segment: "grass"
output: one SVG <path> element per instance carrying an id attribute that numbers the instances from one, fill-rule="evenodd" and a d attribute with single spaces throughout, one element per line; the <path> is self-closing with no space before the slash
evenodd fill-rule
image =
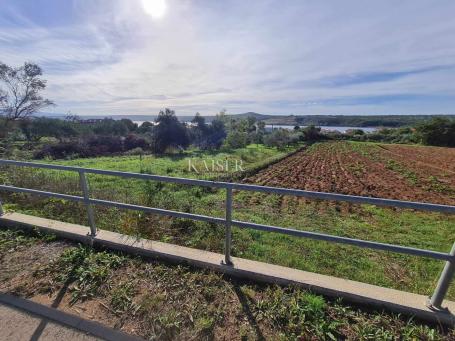
<path id="1" fill-rule="evenodd" d="M 34 238 L 25 238 L 22 233 L 19 233 L 15 231 L 11 230 L 0 230 L 0 253 L 2 254 L 8 251 L 13 251 L 16 247 L 21 246 L 27 246 L 30 242 L 30 244 L 34 242 Z"/>
<path id="2" fill-rule="evenodd" d="M 54 280 L 60 283 L 75 282 L 75 286 L 71 288 L 71 301 L 72 303 L 93 297 L 99 292 L 100 288 L 105 282 L 112 270 L 121 266 L 124 258 L 115 254 L 106 252 L 94 252 L 89 248 L 80 246 L 80 247 L 66 250 L 60 257 L 57 262 L 49 267 L 44 269 L 45 272 L 51 272 Z"/>
<path id="3" fill-rule="evenodd" d="M 310 339 L 333 340 L 345 339 L 368 340 L 441 340 L 455 337 L 453 330 L 445 330 L 438 326 L 428 326 L 398 315 L 379 312 L 370 312 L 345 304 L 340 300 L 332 301 L 296 287 L 283 287 L 268 285 L 258 285 L 250 282 L 233 280 L 207 270 L 197 270 L 189 267 L 169 265 L 111 252 L 66 243 L 64 250 L 51 260 L 37 263 L 20 274 L 13 274 L 3 281 L 11 284 L 10 292 L 49 304 L 58 300 L 58 309 L 78 313 L 81 317 L 93 319 L 147 339 L 161 340 L 182 339 L 210 340 L 215 339 L 264 339 L 283 340 Z M 10 230 L 0 229 L 0 246 L 15 240 L 16 246 L 25 246 L 14 251 L 0 250 L 0 255 L 7 254 L 19 263 L 30 257 L 28 251 L 44 243 L 47 251 L 62 244 L 40 236 Z M 9 261 L 0 257 L 0 266 L 4 265 L 1 260 Z"/>
<path id="4" fill-rule="evenodd" d="M 352 246 L 343 246 L 331 243 L 297 238 L 276 234 L 234 229 L 234 254 L 246 258 L 274 263 L 313 272 L 322 273 L 369 283 L 427 295 L 431 294 L 443 265 L 442 262 L 422 258 L 360 248 Z M 313 203 L 305 202 L 296 203 L 295 211 L 285 212 L 279 210 L 274 214 L 274 209 L 277 204 L 266 200 L 258 200 L 262 204 L 251 208 L 240 209 L 234 216 L 235 219 L 244 220 L 252 219 L 257 223 L 288 227 L 349 237 L 448 252 L 454 239 L 454 218 L 439 214 L 418 213 L 406 210 L 397 211 L 373 206 L 362 206 L 362 210 L 357 210 L 350 214 L 340 214 L 336 206 L 322 208 Z M 448 297 L 455 297 L 455 288 L 452 284 Z"/>
<path id="5" fill-rule="evenodd" d="M 234 219 L 333 234 L 337 235 L 448 252 L 455 237 L 455 218 L 447 215 L 375 207 L 320 202 L 258 193 L 234 192 Z M 430 296 L 444 263 L 422 258 L 298 238 L 278 234 L 233 228 L 233 255 L 242 257 L 398 289 Z M 122 179 L 96 175 L 89 177 L 92 193 L 98 198 L 134 203 L 200 214 L 223 217 L 225 192 L 214 189 Z M 224 227 L 212 224 L 102 207 L 96 207 L 96 221 L 99 228 L 216 252 L 223 252 Z M 288 152 L 254 145 L 228 153 L 204 153 L 190 151 L 178 156 L 146 157 L 132 156 L 58 161 L 59 164 L 176 176 L 189 176 L 212 179 L 218 178 L 220 174 L 189 174 L 185 168 L 189 159 L 228 159 L 243 158 L 250 169 L 255 169 L 282 157 Z M 5 209 L 81 224 L 87 224 L 85 208 L 81 205 L 57 199 L 39 199 L 22 195 L 7 196 Z M 6 181 L 20 186 L 53 190 L 57 192 L 79 193 L 77 177 L 68 174 L 58 175 L 54 172 L 22 172 L 0 173 Z M 364 154 L 374 155 L 377 145 L 355 143 L 347 145 Z M 448 298 L 455 299 L 455 285 L 449 288 Z M 353 165 L 352 172 L 363 172 L 361 165 Z M 317 152 L 318 145 L 312 145 L 307 152 Z"/>
<path id="6" fill-rule="evenodd" d="M 206 179 L 214 179 L 227 174 L 232 176 L 239 172 L 241 165 L 246 171 L 250 171 L 283 157 L 288 153 L 293 151 L 296 147 L 290 147 L 284 150 L 279 150 L 261 145 L 250 145 L 246 147 L 229 151 L 202 151 L 190 149 L 179 154 L 158 157 L 151 155 L 137 156 L 105 157 L 82 159 L 77 159 L 65 161 L 52 161 L 53 163 L 90 168 L 98 168 L 122 171 L 183 177 Z M 228 170 L 218 171 L 215 165 L 215 171 L 212 171 L 212 159 L 214 163 L 219 162 L 224 165 L 228 162 Z M 199 173 L 197 173 L 190 165 L 190 161 L 195 167 Z M 209 170 L 205 169 L 204 162 L 205 160 Z M 236 162 L 239 167 L 235 168 Z"/>
<path id="7" fill-rule="evenodd" d="M 21 231 L 12 230 L 4 229 L 0 229 L 0 260 L 1 256 L 8 252 L 14 252 L 18 248 L 23 248 L 34 244 L 38 240 L 48 241 L 53 241 L 56 239 L 55 235 L 49 234 L 44 234 L 36 230 L 33 235 L 27 235 Z"/>
<path id="8" fill-rule="evenodd" d="M 386 168 L 396 172 L 402 175 L 409 181 L 411 185 L 416 185 L 418 182 L 418 178 L 416 173 L 409 170 L 404 167 L 399 163 L 394 160 L 388 160 L 387 165 L 386 163 Z"/>

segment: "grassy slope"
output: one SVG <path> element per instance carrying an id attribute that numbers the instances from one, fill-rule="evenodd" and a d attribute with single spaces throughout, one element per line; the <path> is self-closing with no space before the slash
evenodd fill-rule
<path id="1" fill-rule="evenodd" d="M 455 219 L 444 215 L 423 213 L 366 206 L 350 211 L 336 205 L 322 205 L 317 202 L 299 201 L 277 196 L 239 192 L 235 194 L 235 219 L 288 227 L 292 227 L 358 238 L 444 251 L 448 251 L 454 238 Z M 255 231 L 234 229 L 233 250 L 234 255 L 346 278 L 423 294 L 431 294 L 442 266 L 441 262 L 431 260 L 326 243 Z M 118 179 L 112 177 L 90 176 L 91 187 L 96 197 L 142 204 L 208 215 L 224 216 L 224 195 L 223 191 L 176 185 L 161 185 L 142 181 Z M 100 207 L 96 210 L 98 227 L 198 248 L 222 252 L 223 229 L 216 225 L 153 216 Z M 200 175 L 187 172 L 188 157 L 220 159 L 242 157 L 248 167 L 254 168 L 285 154 L 269 148 L 252 146 L 230 154 L 226 153 L 209 154 L 189 152 L 177 157 L 145 157 L 141 160 L 138 156 L 71 160 L 58 163 L 88 167 L 178 176 L 191 176 L 210 179 L 217 178 L 218 174 Z M 84 208 L 78 205 L 57 200 L 34 201 L 18 196 L 8 208 L 72 222 L 86 224 Z M 35 171 L 32 182 L 25 184 L 62 192 L 78 193 L 77 177 L 67 175 L 70 185 L 63 187 L 60 179 L 49 171 L 38 176 Z M 32 174 L 11 174 L 13 184 L 25 182 Z M 455 299 L 455 286 L 451 286 L 448 298 Z M 316 144 L 311 150 L 318 150 Z"/>
<path id="2" fill-rule="evenodd" d="M 250 170 L 284 156 L 295 149 L 291 148 L 281 151 L 261 145 L 251 145 L 244 148 L 231 151 L 220 152 L 216 151 L 212 152 L 207 151 L 189 150 L 176 155 L 158 157 L 151 155 L 141 156 L 105 157 L 54 162 L 67 165 L 91 168 L 98 168 L 134 172 L 143 172 L 151 174 L 155 174 L 196 178 L 204 178 L 213 179 L 222 175 L 215 172 L 204 172 L 202 160 L 206 160 L 209 168 L 212 160 L 225 162 L 228 161 L 231 167 L 228 171 L 229 175 L 235 172 L 235 160 L 241 160 L 245 170 Z M 189 169 L 189 161 L 191 161 L 201 173 L 197 173 Z"/>

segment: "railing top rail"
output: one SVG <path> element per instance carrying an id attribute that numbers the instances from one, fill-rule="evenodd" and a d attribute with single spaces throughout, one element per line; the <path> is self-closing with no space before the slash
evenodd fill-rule
<path id="1" fill-rule="evenodd" d="M 165 176 L 98 169 L 59 165 L 11 160 L 4 160 L 0 159 L 0 165 L 9 165 L 25 167 L 40 168 L 67 171 L 81 172 L 102 175 L 158 181 L 218 188 L 228 188 L 240 190 L 253 191 L 277 194 L 282 195 L 288 195 L 304 197 L 312 199 L 341 201 L 359 204 L 369 204 L 381 206 L 388 206 L 413 209 L 455 214 L 455 206 L 429 203 L 370 197 L 358 196 L 342 194 L 311 191 L 304 190 L 246 184 L 214 181 Z"/>
<path id="2" fill-rule="evenodd" d="M 230 220 L 231 224 L 238 227 L 278 233 L 292 236 L 301 237 L 337 243 L 353 245 L 361 247 L 375 249 L 425 257 L 436 259 L 453 261 L 455 256 L 447 253 L 431 250 L 420 249 L 416 248 L 370 241 L 315 232 L 296 229 L 297 228 L 286 228 L 235 220 Z M 149 213 L 164 215 L 174 217 L 222 224 L 226 224 L 227 220 L 223 218 L 183 212 L 143 206 L 112 201 L 96 199 L 86 198 L 79 196 L 70 195 L 16 187 L 12 186 L 0 185 L 0 190 L 21 193 L 33 194 L 48 197 L 53 197 L 78 202 L 86 202 L 86 204 L 103 205 L 101 206 L 116 207 L 122 209 L 131 209 Z"/>
<path id="3" fill-rule="evenodd" d="M 323 192 L 282 188 L 278 187 L 262 186 L 246 184 L 233 183 L 231 184 L 233 189 L 253 191 L 264 192 L 285 195 L 291 195 L 304 197 L 312 199 L 326 200 L 341 201 L 359 204 L 366 204 L 414 209 L 455 214 L 455 206 L 422 202 L 406 201 L 401 200 L 370 197 L 342 194 Z"/>

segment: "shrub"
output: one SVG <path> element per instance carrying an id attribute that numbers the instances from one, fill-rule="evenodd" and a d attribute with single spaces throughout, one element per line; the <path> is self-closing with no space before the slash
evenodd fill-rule
<path id="1" fill-rule="evenodd" d="M 42 159 L 48 157 L 55 159 L 63 159 L 72 156 L 79 156 L 84 157 L 88 152 L 87 146 L 76 142 L 63 142 L 56 144 L 50 145 L 46 145 L 40 150 L 34 154 L 34 158 L 38 159 Z"/>
<path id="2" fill-rule="evenodd" d="M 204 118 L 198 114 L 191 120 L 194 125 L 190 131 L 191 140 L 194 145 L 204 150 L 219 149 L 223 143 L 223 142 L 226 137 L 226 133 L 224 121 L 218 116 L 213 120 L 210 125 L 206 124 Z"/>
<path id="3" fill-rule="evenodd" d="M 127 151 L 125 154 L 128 155 L 142 155 L 144 154 L 144 150 L 142 148 L 138 147 Z"/>
<path id="4" fill-rule="evenodd" d="M 101 121 L 102 122 L 96 123 L 97 124 L 93 127 L 93 131 L 95 134 L 106 135 L 126 135 L 129 131 L 127 123 L 123 120 L 120 121 L 114 120 L 110 118 L 106 118 Z"/>
<path id="5" fill-rule="evenodd" d="M 423 144 L 429 145 L 440 146 L 455 147 L 455 120 L 451 120 L 444 118 L 435 118 L 430 121 L 422 124 L 417 127 L 417 132 Z"/>
<path id="6" fill-rule="evenodd" d="M 76 128 L 80 126 L 75 123 L 64 120 L 48 118 L 40 117 L 42 118 L 36 118 L 29 120 L 25 120 L 20 122 L 20 126 L 21 130 L 28 140 L 38 140 L 44 137 L 54 137 L 60 140 L 69 138 L 73 138 L 79 135 L 80 133 Z"/>
<path id="7" fill-rule="evenodd" d="M 321 133 L 321 129 L 320 127 L 316 127 L 312 125 L 305 127 L 302 131 L 304 135 L 304 140 L 309 141 L 315 141 L 323 139 L 324 136 Z"/>
<path id="8" fill-rule="evenodd" d="M 355 135 L 365 135 L 365 132 L 361 129 L 349 129 L 346 131 L 346 135 L 354 136 Z"/>
<path id="9" fill-rule="evenodd" d="M 271 133 L 264 136 L 264 143 L 266 146 L 279 148 L 280 149 L 285 147 L 291 142 L 290 133 L 288 130 L 284 129 L 276 129 L 271 132 Z"/>
<path id="10" fill-rule="evenodd" d="M 123 147 L 122 138 L 117 136 L 96 136 L 96 135 L 89 138 L 87 142 L 88 148 L 88 154 L 83 156 L 99 156 L 112 154 L 119 153 L 123 151 Z"/>
<path id="11" fill-rule="evenodd" d="M 124 151 L 122 138 L 117 136 L 90 136 L 87 141 L 81 140 L 76 140 L 54 144 L 46 145 L 40 150 L 34 154 L 34 158 L 41 159 L 48 157 L 55 159 L 60 159 L 77 156 L 80 157 L 90 157 L 110 155 Z"/>
<path id="12" fill-rule="evenodd" d="M 150 146 L 146 139 L 143 138 L 133 134 L 129 134 L 125 139 L 124 142 L 124 146 L 125 150 L 137 149 L 138 148 L 144 150 L 148 149 Z"/>
<path id="13" fill-rule="evenodd" d="M 226 147 L 232 149 L 236 149 L 245 147 L 248 143 L 248 134 L 244 132 L 234 131 L 230 131 L 232 132 L 229 132 L 225 140 L 225 143 Z"/>

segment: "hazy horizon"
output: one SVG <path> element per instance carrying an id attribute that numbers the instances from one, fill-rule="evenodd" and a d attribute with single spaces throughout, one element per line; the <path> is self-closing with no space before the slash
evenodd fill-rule
<path id="1" fill-rule="evenodd" d="M 266 116 L 284 116 L 282 117 L 291 116 L 360 116 L 419 116 L 455 116 L 454 114 L 386 114 L 301 114 L 303 115 L 295 114 L 276 114 L 278 115 L 264 113 L 250 112 L 245 112 L 241 113 L 226 113 L 227 115 L 231 115 L 235 116 L 238 115 L 242 115 L 251 113 Z M 159 112 L 155 113 L 145 114 L 128 114 L 124 113 L 112 114 L 104 114 L 88 113 L 84 114 L 68 113 L 46 112 L 39 112 L 34 116 L 41 117 L 61 117 L 63 118 L 69 115 L 74 115 L 82 117 L 101 117 L 105 118 L 114 117 L 112 118 L 119 117 L 158 117 Z M 175 113 L 177 117 L 194 117 L 196 113 Z M 217 113 L 208 113 L 201 116 L 208 117 L 216 117 Z"/>
<path id="2" fill-rule="evenodd" d="M 232 114 L 254 112 L 270 115 L 374 115 L 455 114 L 455 19 L 455 2 L 448 0 L 434 2 L 425 0 L 364 2 L 351 0 L 336 2 L 259 0 L 255 1 L 163 0 L 75 0 L 69 1 L 47 0 L 0 0 L 0 61 L 17 67 L 25 61 L 37 62 L 43 68 L 48 85 L 45 95 L 58 105 L 49 112 L 96 116 L 135 115 L 156 115 L 161 108 L 170 107 L 180 116 L 190 116 L 197 112 L 209 117 L 223 109 Z"/>

